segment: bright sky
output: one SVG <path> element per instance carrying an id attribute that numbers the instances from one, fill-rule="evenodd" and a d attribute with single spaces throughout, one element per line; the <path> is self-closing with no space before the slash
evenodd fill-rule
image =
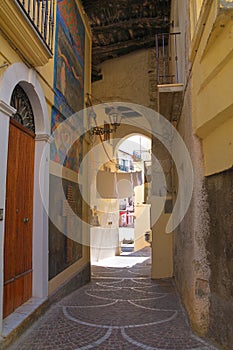
<path id="1" fill-rule="evenodd" d="M 129 154 L 133 154 L 133 151 L 146 150 L 150 150 L 151 148 L 151 140 L 148 138 L 144 136 L 140 135 L 134 135 L 123 141 L 119 147 L 119 150 L 129 153 Z"/>

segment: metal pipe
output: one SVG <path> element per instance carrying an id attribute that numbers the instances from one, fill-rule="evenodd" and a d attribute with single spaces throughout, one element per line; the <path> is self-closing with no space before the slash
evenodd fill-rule
<path id="1" fill-rule="evenodd" d="M 175 57 L 176 71 L 176 83 L 179 83 L 179 79 L 178 68 L 178 63 L 177 48 L 177 42 L 176 38 L 177 36 L 176 33 L 174 39 L 175 37 Z"/>
<path id="2" fill-rule="evenodd" d="M 157 84 L 159 84 L 159 48 L 158 39 L 158 35 L 157 33 L 155 37 L 156 45 L 156 61 L 157 77 Z"/>
<path id="3" fill-rule="evenodd" d="M 163 33 L 162 35 L 162 49 L 163 65 L 163 81 L 162 81 L 164 84 L 164 80 L 166 75 L 166 67 L 165 52 L 165 38 Z"/>

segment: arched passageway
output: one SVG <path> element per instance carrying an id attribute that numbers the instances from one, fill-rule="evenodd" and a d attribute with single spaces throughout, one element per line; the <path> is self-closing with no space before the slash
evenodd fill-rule
<path id="1" fill-rule="evenodd" d="M 141 237 L 152 228 L 152 262 L 152 278 L 164 278 L 173 276 L 173 227 L 177 225 L 179 206 L 179 200 L 185 188 L 180 186 L 176 202 L 174 197 L 172 181 L 173 171 L 173 162 L 179 164 L 186 155 L 184 147 L 184 154 L 178 153 L 178 147 L 182 147 L 182 141 L 174 130 L 173 126 L 164 118 L 156 112 L 145 107 L 127 103 L 120 102 L 114 103 L 109 102 L 102 105 L 95 105 L 93 108 L 96 114 L 96 120 L 101 119 L 105 110 L 106 115 L 106 105 L 114 105 L 114 109 L 124 110 L 127 115 L 130 109 L 133 117 L 123 116 L 122 120 L 113 136 L 105 141 L 98 142 L 98 137 L 94 140 L 90 152 L 92 155 L 92 168 L 90 181 L 91 185 L 91 207 L 95 212 L 93 215 L 97 220 L 91 229 L 95 233 L 92 237 L 100 236 L 98 246 L 104 243 L 102 228 L 104 226 L 105 235 L 110 231 L 112 236 L 117 236 L 116 229 L 118 227 L 119 213 L 119 203 L 115 200 L 118 199 L 116 187 L 114 181 L 117 183 L 118 174 L 117 151 L 120 145 L 129 135 L 140 134 L 148 136 L 152 139 L 152 156 L 151 177 L 153 179 L 151 188 L 149 201 L 151 206 L 151 220 L 150 224 L 146 229 L 142 229 L 140 233 Z M 176 214 L 172 219 L 172 211 Z M 145 197 L 140 203 L 145 203 Z M 185 204 L 182 210 L 186 211 Z M 115 250 L 114 254 L 120 253 Z M 187 168 L 190 166 L 187 161 Z M 91 241 L 91 245 L 96 244 Z M 146 214 L 142 213 L 141 217 Z M 116 241 L 114 246 L 117 247 Z M 97 260 L 101 257 L 98 255 Z"/>

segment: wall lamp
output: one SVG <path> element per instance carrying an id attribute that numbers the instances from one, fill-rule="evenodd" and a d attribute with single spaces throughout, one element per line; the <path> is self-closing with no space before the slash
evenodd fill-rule
<path id="1" fill-rule="evenodd" d="M 95 112 L 93 110 L 90 112 L 90 116 L 94 121 L 96 125 L 90 129 L 90 133 L 93 137 L 93 135 L 98 135 L 111 134 L 112 132 L 116 132 L 117 129 L 120 125 L 122 117 L 122 114 L 114 107 L 106 107 L 105 110 L 105 114 L 108 116 L 109 120 L 109 124 L 105 124 L 105 127 L 97 126 L 97 116 Z M 111 124 L 111 128 L 110 126 Z"/>

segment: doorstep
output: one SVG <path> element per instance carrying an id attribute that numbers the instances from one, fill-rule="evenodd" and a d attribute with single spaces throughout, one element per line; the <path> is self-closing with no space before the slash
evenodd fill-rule
<path id="1" fill-rule="evenodd" d="M 34 320 L 34 318 L 38 312 L 45 304 L 48 299 L 46 298 L 38 298 L 32 297 L 26 302 L 18 308 L 11 314 L 3 320 L 2 335 L 1 333 L 3 345 L 6 343 L 6 345 L 12 341 L 13 341 L 16 336 L 20 335 L 25 328 L 27 328 L 27 324 L 29 323 L 31 324 Z"/>

